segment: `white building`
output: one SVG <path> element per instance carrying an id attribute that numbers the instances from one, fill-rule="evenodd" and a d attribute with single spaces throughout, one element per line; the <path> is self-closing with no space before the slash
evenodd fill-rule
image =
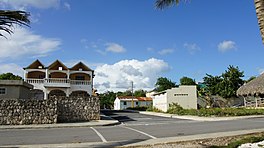
<path id="1" fill-rule="evenodd" d="M 176 103 L 178 104 L 185 109 L 197 109 L 197 93 L 196 86 L 189 86 L 185 85 L 187 86 L 180 86 L 176 88 L 169 89 L 161 92 L 154 95 L 153 100 L 153 107 L 157 108 L 165 112 L 169 109 L 169 104 Z"/>
<path id="2" fill-rule="evenodd" d="M 45 67 L 38 59 L 28 66 L 29 67 L 24 68 L 24 80 L 34 86 L 33 90 L 34 94 L 33 93 L 34 98 L 39 99 L 48 99 L 49 96 L 57 95 L 58 96 L 72 96 L 70 95 L 77 96 L 91 96 L 92 94 L 94 71 L 81 62 L 78 63 L 71 68 L 66 67 L 64 64 L 57 60 L 47 67 Z"/>
<path id="3" fill-rule="evenodd" d="M 121 110 L 126 109 L 130 107 L 137 107 L 150 106 L 152 103 L 152 98 L 148 97 L 142 97 L 126 96 L 119 96 L 118 98 L 117 96 L 114 102 L 114 110 Z"/>

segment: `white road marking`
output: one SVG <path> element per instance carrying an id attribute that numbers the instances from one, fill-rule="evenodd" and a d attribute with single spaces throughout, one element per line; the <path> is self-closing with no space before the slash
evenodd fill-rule
<path id="1" fill-rule="evenodd" d="M 129 127 L 123 126 L 121 127 L 126 128 L 137 132 L 147 136 L 153 139 L 157 139 L 157 138 L 144 132 L 131 128 Z"/>
<path id="2" fill-rule="evenodd" d="M 98 132 L 95 128 L 91 127 L 89 127 L 93 130 L 94 130 L 95 133 L 101 138 L 102 142 L 108 142 L 106 140 L 101 133 Z"/>

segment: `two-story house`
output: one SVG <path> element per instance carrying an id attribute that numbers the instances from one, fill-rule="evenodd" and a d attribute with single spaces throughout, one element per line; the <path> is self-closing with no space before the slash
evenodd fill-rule
<path id="1" fill-rule="evenodd" d="M 60 96 L 91 96 L 93 91 L 93 83 L 94 71 L 81 62 L 77 63 L 77 64 L 70 68 L 66 67 L 61 61 L 57 60 L 48 66 L 46 68 L 38 59 L 28 66 L 29 67 L 24 68 L 24 80 L 34 86 L 33 94 L 33 98 L 38 99 L 48 99 L 48 97 L 53 95 Z"/>

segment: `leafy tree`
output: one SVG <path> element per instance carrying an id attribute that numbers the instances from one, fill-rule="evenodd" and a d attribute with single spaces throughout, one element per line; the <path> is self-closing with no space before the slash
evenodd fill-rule
<path id="1" fill-rule="evenodd" d="M 163 77 L 159 77 L 157 80 L 156 84 L 154 85 L 156 86 L 155 90 L 159 92 L 159 91 L 163 91 L 171 88 L 176 87 L 176 83 L 174 82 L 173 82 L 167 78 Z"/>
<path id="2" fill-rule="evenodd" d="M 146 91 L 145 91 L 141 89 L 142 90 L 137 90 L 134 92 L 134 96 L 137 97 L 146 97 Z"/>
<path id="3" fill-rule="evenodd" d="M 165 9 L 163 8 L 169 7 L 175 5 L 176 5 L 181 1 L 179 0 L 156 0 L 155 6 L 157 7 L 155 8 L 161 9 Z"/>
<path id="4" fill-rule="evenodd" d="M 0 31 L 3 31 L 8 33 L 11 34 L 13 33 L 12 28 L 14 25 L 15 24 L 22 26 L 23 25 L 28 27 L 30 22 L 28 16 L 29 18 L 30 14 L 24 11 L 18 11 L 4 10 L 0 10 Z M 0 35 L 0 36 L 5 37 L 1 32 Z"/>
<path id="5" fill-rule="evenodd" d="M 196 84 L 195 80 L 188 77 L 182 77 L 180 80 L 180 85 L 196 85 Z"/>
<path id="6" fill-rule="evenodd" d="M 219 94 L 220 90 L 219 87 L 219 83 L 223 81 L 222 80 L 221 76 L 214 76 L 207 74 L 206 75 L 203 79 L 204 81 L 205 86 L 206 84 L 206 90 L 210 95 L 214 95 Z"/>
<path id="7" fill-rule="evenodd" d="M 113 92 L 108 91 L 108 92 L 101 94 L 99 94 L 100 102 L 100 107 L 103 108 L 112 109 L 114 106 L 114 101 L 116 97 L 116 94 Z"/>
<path id="8" fill-rule="evenodd" d="M 243 71 L 240 71 L 238 67 L 235 67 L 230 65 L 228 68 L 228 70 L 224 71 L 226 72 L 222 74 L 223 80 L 220 84 L 221 91 L 220 95 L 225 98 L 235 97 L 236 96 L 236 92 L 240 86 L 242 86 L 244 84 L 244 80 L 241 79 L 241 77 L 244 77 Z"/>
<path id="9" fill-rule="evenodd" d="M 11 73 L 4 73 L 0 75 L 0 80 L 22 80 L 22 77 L 21 77 L 17 75 L 15 75 Z"/>

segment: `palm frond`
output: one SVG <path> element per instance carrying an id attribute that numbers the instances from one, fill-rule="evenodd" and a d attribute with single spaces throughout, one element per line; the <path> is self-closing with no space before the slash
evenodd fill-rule
<path id="1" fill-rule="evenodd" d="M 156 0 L 156 1 L 155 5 L 157 9 L 161 9 L 161 10 L 165 8 L 171 6 L 176 5 L 181 1 L 179 0 Z"/>
<path id="2" fill-rule="evenodd" d="M 30 14 L 28 12 L 22 11 L 3 10 L 0 10 L 0 32 L 1 30 L 8 33 L 9 34 L 13 33 L 12 28 L 16 23 L 16 25 L 25 26 L 29 26 L 30 22 L 29 18 Z M 0 36 L 5 37 L 1 32 L 0 35 Z"/>

